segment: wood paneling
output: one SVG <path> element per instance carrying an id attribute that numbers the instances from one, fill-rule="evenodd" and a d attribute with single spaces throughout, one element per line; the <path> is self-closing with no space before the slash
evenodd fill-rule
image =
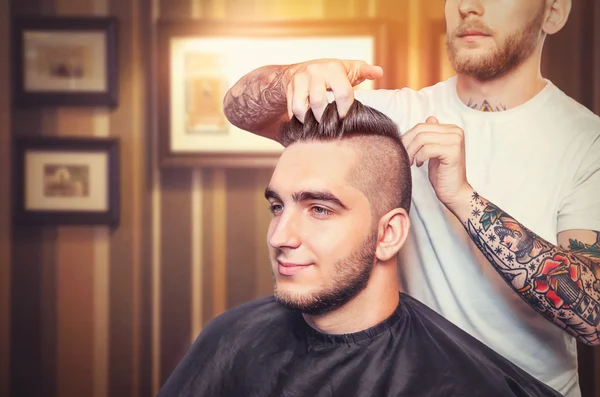
<path id="1" fill-rule="evenodd" d="M 254 277 L 255 267 L 250 265 L 255 256 L 256 247 L 254 237 L 257 214 L 254 210 L 255 191 L 257 187 L 255 183 L 255 170 L 229 170 L 227 174 L 227 182 L 226 186 L 227 196 L 227 212 L 226 221 L 227 239 L 226 244 L 227 248 L 226 277 L 227 292 L 226 307 L 231 308 L 254 299 L 256 288 L 256 277 Z"/>
<path id="2" fill-rule="evenodd" d="M 74 227 L 61 227 L 58 232 L 56 244 L 56 262 L 57 268 L 56 275 L 57 285 L 56 289 L 57 299 L 56 323 L 57 327 L 57 355 L 56 360 L 57 396 L 64 397 L 89 396 L 93 394 L 94 353 L 93 349 L 94 323 L 93 291 L 94 276 L 92 264 L 94 260 L 93 235 L 93 229 Z"/>
<path id="3" fill-rule="evenodd" d="M 11 197 L 12 189 L 10 188 L 12 167 L 11 162 L 11 136 L 10 125 L 11 121 L 10 92 L 10 66 L 8 62 L 0 62 L 0 111 L 0 395 L 9 395 L 10 331 L 10 305 L 11 285 L 10 281 L 11 273 L 11 254 L 12 248 L 11 225 Z M 0 37 L 9 37 L 10 16 L 8 0 L 0 0 Z M 10 48 L 8 40 L 0 40 L 0 59 L 9 59 Z"/>
<path id="4" fill-rule="evenodd" d="M 161 339 L 161 382 L 164 382 L 174 367 L 181 359 L 189 346 L 191 325 L 190 313 L 192 244 L 191 238 L 192 226 L 191 212 L 192 208 L 191 179 L 192 170 L 187 169 L 181 170 L 165 170 L 161 173 L 162 187 L 161 197 L 162 207 L 161 215 L 162 225 L 161 251 L 162 255 L 161 266 L 161 327 L 160 331 Z"/>
<path id="5" fill-rule="evenodd" d="M 15 227 L 13 231 L 13 262 L 11 284 L 11 299 L 10 386 L 11 396 L 30 396 L 45 395 L 54 396 L 57 372 L 55 364 L 56 360 L 56 302 L 54 278 L 56 265 L 56 242 L 57 236 L 54 231 L 27 227 Z"/>

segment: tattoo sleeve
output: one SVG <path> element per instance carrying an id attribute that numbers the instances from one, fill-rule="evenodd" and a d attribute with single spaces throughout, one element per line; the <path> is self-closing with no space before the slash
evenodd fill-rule
<path id="1" fill-rule="evenodd" d="M 241 78 L 226 94 L 223 104 L 225 115 L 232 124 L 247 131 L 257 133 L 279 121 L 287 112 L 287 72 L 290 66 L 265 66 L 250 73 Z"/>
<path id="2" fill-rule="evenodd" d="M 470 237 L 508 284 L 531 306 L 549 320 L 588 345 L 600 344 L 600 232 L 596 244 L 585 244 L 579 241 L 571 240 L 569 249 L 564 249 L 550 243 L 536 235 L 503 211 L 474 192 L 470 203 L 471 211 L 467 221 L 461 219 Z"/>

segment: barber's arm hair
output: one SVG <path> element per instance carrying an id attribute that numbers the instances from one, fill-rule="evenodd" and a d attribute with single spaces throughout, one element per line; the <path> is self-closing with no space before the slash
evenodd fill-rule
<path id="1" fill-rule="evenodd" d="M 507 283 L 533 308 L 547 319 L 587 345 L 600 345 L 600 233 L 596 231 L 563 232 L 559 236 L 559 245 L 554 245 L 538 236 L 505 212 L 481 196 L 477 192 L 473 192 L 470 201 L 470 214 L 460 219 L 472 240 Z M 578 239 L 572 238 L 565 244 L 569 236 L 582 236 Z"/>

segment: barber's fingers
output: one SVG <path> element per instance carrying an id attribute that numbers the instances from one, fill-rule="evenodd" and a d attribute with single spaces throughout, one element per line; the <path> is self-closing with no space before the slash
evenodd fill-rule
<path id="1" fill-rule="evenodd" d="M 425 149 L 425 153 L 429 153 L 431 147 L 450 147 L 457 148 L 460 152 L 463 145 L 463 141 L 462 136 L 456 133 L 445 133 L 424 131 L 418 134 L 410 143 L 406 144 L 406 150 L 411 164 L 419 157 L 418 154 L 423 155 L 422 151 Z"/>
<path id="2" fill-rule="evenodd" d="M 351 61 L 342 61 L 347 73 L 348 78 L 352 85 L 355 86 L 361 83 L 366 80 L 375 80 L 383 76 L 383 70 L 380 66 L 374 65 L 369 64 L 363 61 L 358 61 L 355 60 Z"/>
<path id="3" fill-rule="evenodd" d="M 327 91 L 331 90 L 337 105 L 338 112 L 341 118 L 345 117 L 354 100 L 354 92 L 353 87 L 368 79 L 376 79 L 384 75 L 381 67 L 367 64 L 363 61 L 322 60 L 309 63 L 294 75 L 287 88 L 287 102 L 288 114 L 290 118 L 294 116 L 303 123 L 307 110 L 311 108 L 317 121 L 320 122 L 325 109 L 328 104 Z"/>
<path id="4" fill-rule="evenodd" d="M 327 84 L 325 80 L 321 78 L 317 77 L 313 77 L 310 82 L 309 93 L 309 105 L 316 120 L 320 122 L 323 114 L 328 104 L 327 91 Z"/>
<path id="5" fill-rule="evenodd" d="M 415 126 L 401 136 L 401 139 L 404 145 L 407 146 L 419 135 L 424 132 L 434 132 L 442 134 L 452 134 L 463 135 L 463 131 L 458 126 L 454 125 L 444 124 L 438 124 L 437 119 L 429 121 L 434 118 L 429 118 L 428 117 L 428 122 L 415 125 Z"/>
<path id="6" fill-rule="evenodd" d="M 340 117 L 341 118 L 345 117 L 355 98 L 354 93 L 354 87 L 360 84 L 366 80 L 374 80 L 383 76 L 383 70 L 381 67 L 368 64 L 363 61 L 343 61 L 342 64 L 345 69 L 345 76 L 341 74 L 337 74 L 333 75 L 329 82 L 334 95 Z"/>
<path id="7" fill-rule="evenodd" d="M 354 100 L 354 90 L 352 85 L 346 74 L 338 74 L 332 75 L 328 82 L 334 98 L 340 118 L 345 117 Z"/>
<path id="8" fill-rule="evenodd" d="M 305 114 L 309 107 L 309 94 L 310 80 L 308 75 L 304 73 L 300 73 L 295 75 L 288 85 L 287 94 L 288 110 L 288 114 L 291 119 L 294 115 L 299 121 L 304 122 Z"/>

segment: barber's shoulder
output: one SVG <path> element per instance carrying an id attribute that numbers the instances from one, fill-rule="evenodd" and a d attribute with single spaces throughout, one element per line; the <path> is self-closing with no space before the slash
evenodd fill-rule
<path id="1" fill-rule="evenodd" d="M 567 133 L 571 136 L 573 132 L 578 132 L 594 135 L 600 133 L 600 116 L 578 101 L 568 95 L 551 82 L 548 88 L 549 95 L 546 104 L 547 111 L 545 116 L 550 118 L 559 119 L 569 124 L 571 127 Z"/>

